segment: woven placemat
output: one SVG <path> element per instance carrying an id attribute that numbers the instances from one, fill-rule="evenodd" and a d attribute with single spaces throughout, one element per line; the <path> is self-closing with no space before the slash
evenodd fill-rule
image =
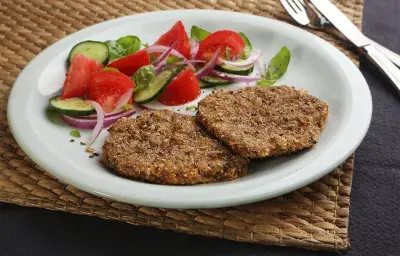
<path id="1" fill-rule="evenodd" d="M 353 170 L 353 157 L 325 177 L 303 188 L 289 194 L 258 203 L 229 208 L 200 210 L 172 210 L 136 206 L 103 199 L 81 191 L 56 179 L 32 162 L 17 145 L 10 132 L 6 118 L 6 107 L 8 94 L 17 76 L 25 65 L 47 46 L 73 32 L 96 23 L 121 16 L 150 11 L 182 8 L 221 9 L 254 14 L 292 22 L 280 5 L 279 0 L 164 0 L 160 1 L 150 0 L 115 1 L 111 0 L 38 1 L 34 0 L 2 0 L 0 7 L 0 176 L 0 201 L 26 206 L 38 207 L 123 221 L 137 225 L 142 225 L 194 234 L 217 237 L 243 242 L 248 242 L 272 245 L 301 247 L 311 249 L 332 250 L 343 251 L 349 248 L 348 226 L 350 195 Z M 361 26 L 363 0 L 338 0 L 334 2 L 353 20 L 356 25 Z M 356 56 L 347 47 L 338 34 L 312 31 L 333 44 L 343 51 L 357 64 Z"/>

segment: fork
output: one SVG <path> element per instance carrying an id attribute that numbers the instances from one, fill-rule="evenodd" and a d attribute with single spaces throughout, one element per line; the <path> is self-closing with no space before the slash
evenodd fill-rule
<path id="1" fill-rule="evenodd" d="M 332 26 L 330 22 L 307 0 L 280 0 L 283 6 L 293 19 L 303 26 L 307 26 L 313 29 L 324 29 Z M 381 51 L 383 55 L 400 68 L 400 55 L 399 55 L 369 38 L 367 39 L 377 48 Z"/>

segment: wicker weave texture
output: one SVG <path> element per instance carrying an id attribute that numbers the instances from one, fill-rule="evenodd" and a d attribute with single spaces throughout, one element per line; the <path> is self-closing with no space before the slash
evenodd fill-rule
<path id="1" fill-rule="evenodd" d="M 38 207 L 123 221 L 136 225 L 142 225 L 194 234 L 218 237 L 238 241 L 273 245 L 301 247 L 310 249 L 333 250 L 343 251 L 349 247 L 348 224 L 351 184 L 353 172 L 353 157 L 349 158 L 345 163 L 323 178 L 299 190 L 277 198 L 253 204 L 221 209 L 193 210 L 177 210 L 142 207 L 112 201 L 97 197 L 79 190 L 54 178 L 30 160 L 18 146 L 10 133 L 6 117 L 6 107 L 8 95 L 17 76 L 27 63 L 46 47 L 69 34 L 85 27 L 113 18 L 138 13 L 159 10 L 191 8 L 230 10 L 240 12 L 244 12 L 291 22 L 278 0 L 176 0 L 148 1 L 134 0 L 130 1 L 94 0 L 55 1 L 19 0 L 8 1 L 2 0 L 0 7 L 0 186 L 0 201 L 33 207 Z M 359 26 L 361 26 L 363 0 L 338 0 L 334 2 Z M 337 46 L 356 62 L 356 57 L 338 33 L 312 32 Z"/>

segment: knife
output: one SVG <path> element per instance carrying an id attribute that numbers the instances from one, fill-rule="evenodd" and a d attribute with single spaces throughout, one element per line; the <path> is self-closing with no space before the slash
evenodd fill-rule
<path id="1" fill-rule="evenodd" d="M 307 7 L 306 11 L 311 20 L 314 20 L 314 22 L 310 22 L 309 26 L 312 28 L 317 29 L 332 27 L 332 24 L 316 9 L 314 5 L 310 3 L 310 0 L 299 0 Z M 400 55 L 394 52 L 380 44 L 370 38 L 367 37 L 374 46 L 378 48 L 378 50 L 382 52 L 385 56 L 399 68 L 400 68 Z M 315 21 L 318 21 L 318 25 L 314 25 Z"/>
<path id="2" fill-rule="evenodd" d="M 310 0 L 313 5 L 333 24 L 336 28 L 365 54 L 383 71 L 396 87 L 399 93 L 400 91 L 400 70 L 388 59 L 384 55 L 377 47 L 375 47 L 367 37 L 363 35 L 361 31 L 348 19 L 346 15 L 339 10 L 335 5 L 328 0 Z"/>

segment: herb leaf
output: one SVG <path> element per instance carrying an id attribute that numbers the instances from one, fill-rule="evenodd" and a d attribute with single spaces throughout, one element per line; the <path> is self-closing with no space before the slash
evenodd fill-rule
<path id="1" fill-rule="evenodd" d="M 250 53 L 253 49 L 252 45 L 250 41 L 247 37 L 243 32 L 240 32 L 239 34 L 245 43 L 245 47 L 243 52 L 242 54 L 242 58 L 247 59 L 247 57 L 248 57 Z"/>
<path id="2" fill-rule="evenodd" d="M 105 42 L 107 45 L 109 49 L 110 61 L 115 60 L 115 59 L 123 57 L 125 55 L 125 51 L 124 47 L 115 41 L 114 40 L 110 40 Z"/>
<path id="3" fill-rule="evenodd" d="M 264 86 L 269 86 L 273 85 L 276 81 L 277 80 L 268 80 L 268 79 L 263 77 L 262 79 L 261 77 L 261 79 L 257 81 L 257 85 Z"/>
<path id="4" fill-rule="evenodd" d="M 167 59 L 167 64 L 173 64 L 184 60 L 184 59 L 179 57 L 173 56 L 168 56 Z"/>
<path id="5" fill-rule="evenodd" d="M 105 67 L 101 69 L 98 71 L 103 72 L 109 71 L 112 72 L 119 72 L 119 70 L 115 68 L 109 67 Z"/>
<path id="6" fill-rule="evenodd" d="M 225 54 L 227 60 L 231 60 L 231 53 L 230 55 L 231 51 L 229 47 L 226 47 Z"/>
<path id="7" fill-rule="evenodd" d="M 259 85 L 264 86 L 268 86 L 272 85 L 280 78 L 285 74 L 288 68 L 290 61 L 291 57 L 290 52 L 288 48 L 284 46 L 271 60 L 265 75 L 256 83 Z"/>
<path id="8" fill-rule="evenodd" d="M 207 36 L 211 34 L 212 33 L 208 31 L 201 28 L 197 26 L 192 26 L 191 31 L 191 38 L 197 40 L 199 42 L 200 42 L 206 38 Z"/>
<path id="9" fill-rule="evenodd" d="M 117 42 L 119 44 L 123 47 L 125 51 L 124 54 L 125 56 L 136 52 L 140 49 L 141 45 L 141 43 L 140 39 L 136 36 L 128 35 L 129 36 L 125 36 L 118 39 Z"/>
<path id="10" fill-rule="evenodd" d="M 82 137 L 81 136 L 80 132 L 77 130 L 75 129 L 70 131 L 70 136 L 78 138 Z"/>
<path id="11" fill-rule="evenodd" d="M 290 51 L 284 46 L 270 62 L 266 75 L 267 78 L 276 80 L 280 78 L 286 72 L 289 65 L 290 60 L 291 56 L 290 55 Z"/>
<path id="12" fill-rule="evenodd" d="M 142 90 L 146 88 L 153 79 L 155 76 L 155 69 L 153 65 L 146 65 L 148 66 L 144 66 L 138 69 L 133 76 L 133 80 L 135 84 L 135 88 L 134 91 L 137 92 Z"/>
<path id="13" fill-rule="evenodd" d="M 185 109 L 188 111 L 193 111 L 197 110 L 197 107 L 192 105 L 193 106 L 187 106 Z"/>
<path id="14" fill-rule="evenodd" d="M 128 103 L 129 104 L 126 104 L 121 108 L 126 111 L 129 110 L 133 109 L 133 106 L 132 105 Z"/>
<path id="15" fill-rule="evenodd" d="M 136 52 L 141 48 L 141 42 L 139 38 L 135 36 L 128 35 L 120 38 L 117 40 L 113 40 L 105 41 L 109 49 L 110 61 L 112 61 L 118 58 L 120 58 Z"/>

